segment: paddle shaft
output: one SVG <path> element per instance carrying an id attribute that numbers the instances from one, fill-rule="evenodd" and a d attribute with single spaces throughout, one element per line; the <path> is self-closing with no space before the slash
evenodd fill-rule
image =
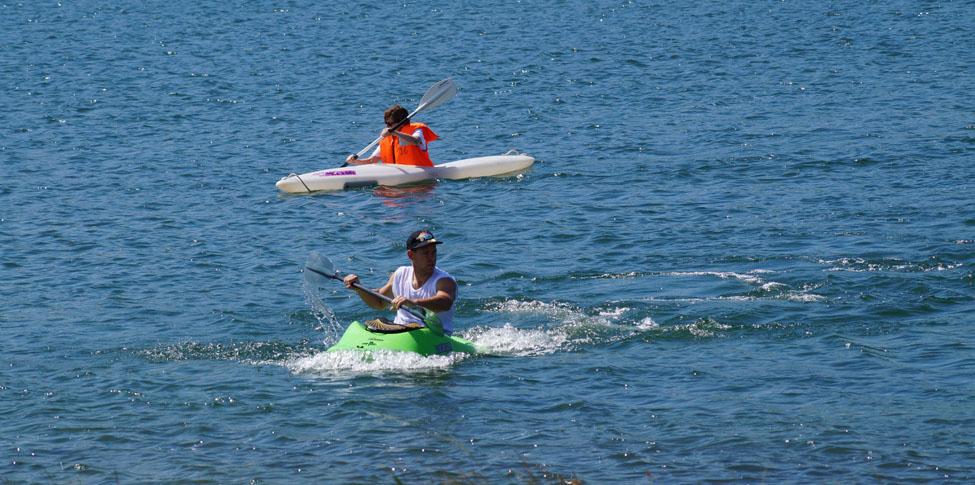
<path id="1" fill-rule="evenodd" d="M 352 286 L 357 289 L 365 292 L 387 303 L 392 303 L 393 300 L 387 296 L 364 287 L 358 283 L 353 283 Z M 307 266 L 304 268 L 315 273 L 344 283 L 344 279 L 335 274 L 329 274 Z M 414 310 L 408 307 L 402 306 L 404 310 L 422 321 L 425 317 L 419 314 Z"/>

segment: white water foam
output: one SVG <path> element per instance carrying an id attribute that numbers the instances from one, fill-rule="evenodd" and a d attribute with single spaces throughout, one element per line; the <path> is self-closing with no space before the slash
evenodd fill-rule
<path id="1" fill-rule="evenodd" d="M 488 311 L 513 314 L 542 315 L 552 320 L 553 326 L 549 328 L 518 328 L 507 322 L 503 326 L 477 327 L 466 330 L 460 335 L 474 343 L 480 353 L 493 355 L 532 356 L 544 355 L 566 350 L 576 345 L 590 343 L 593 335 L 585 329 L 600 328 L 616 330 L 626 330 L 630 333 L 659 328 L 658 324 L 649 317 L 644 318 L 634 326 L 616 323 L 631 309 L 625 306 L 604 308 L 594 315 L 569 304 L 554 302 L 508 300 L 487 306 Z M 369 352 L 353 351 L 321 352 L 311 355 L 303 355 L 285 361 L 283 365 L 295 374 L 325 375 L 329 376 L 365 373 L 400 372 L 420 372 L 448 368 L 471 356 L 464 354 L 425 357 L 415 353 L 378 350 Z M 316 315 L 320 313 L 330 315 L 326 307 L 316 307 Z"/>
<path id="2" fill-rule="evenodd" d="M 582 316 L 580 310 L 567 304 L 554 302 L 506 300 L 506 301 L 488 306 L 487 310 L 501 313 L 539 315 L 550 318 L 557 326 L 546 329 L 519 329 L 506 322 L 502 327 L 488 327 L 471 329 L 469 338 L 479 348 L 490 354 L 525 356 L 550 354 L 565 348 L 569 341 L 566 326 L 577 324 Z"/>
<path id="3" fill-rule="evenodd" d="M 756 270 L 749 273 L 724 272 L 712 271 L 675 272 L 660 273 L 664 276 L 684 277 L 687 276 L 712 276 L 724 279 L 735 279 L 756 286 L 764 284 L 764 281 L 755 274 L 768 273 L 772 272 L 768 270 Z"/>
<path id="4" fill-rule="evenodd" d="M 624 313 L 630 309 L 626 307 L 618 307 L 613 309 L 600 311 L 598 315 L 601 317 L 608 318 L 612 320 L 616 320 Z"/>
<path id="5" fill-rule="evenodd" d="M 862 258 L 841 258 L 831 260 L 819 259 L 818 263 L 831 266 L 825 270 L 832 272 L 879 272 L 883 271 L 904 272 L 924 272 L 947 271 L 953 270 L 964 265 L 961 263 L 939 263 L 929 266 L 921 264 L 897 260 L 887 260 L 879 262 L 872 262 Z"/>
<path id="6" fill-rule="evenodd" d="M 763 292 L 768 293 L 768 296 L 758 296 L 742 295 L 713 297 L 715 298 L 683 299 L 690 301 L 723 300 L 738 301 L 753 301 L 767 299 L 779 299 L 796 302 L 815 302 L 826 301 L 825 297 L 809 292 L 812 288 L 807 286 L 800 290 L 790 290 L 789 284 L 773 281 L 766 281 L 758 275 L 772 274 L 776 271 L 762 269 L 758 269 L 745 273 L 708 271 L 688 272 L 677 272 L 661 273 L 666 276 L 682 277 L 691 276 L 711 276 L 723 279 L 734 279 L 758 288 Z"/>
<path id="7" fill-rule="evenodd" d="M 730 325 L 724 324 L 711 320 L 701 320 L 691 324 L 675 326 L 671 331 L 675 332 L 682 331 L 686 331 L 697 337 L 713 337 L 716 331 L 727 330 L 732 328 Z"/>
<path id="8" fill-rule="evenodd" d="M 580 277 L 577 279 L 633 279 L 642 276 L 642 274 L 635 271 L 632 271 L 624 273 L 606 273 L 594 276 L 590 276 Z"/>
<path id="9" fill-rule="evenodd" d="M 398 373 L 423 372 L 434 370 L 446 369 L 467 358 L 468 354 L 458 353 L 445 356 L 436 355 L 427 357 L 411 352 L 378 350 L 366 352 L 351 351 L 320 352 L 313 355 L 294 358 L 283 363 L 292 373 L 299 374 L 326 375 L 344 375 L 353 374 L 394 372 Z"/>
<path id="10" fill-rule="evenodd" d="M 761 290 L 768 292 L 789 287 L 786 284 L 777 282 L 768 282 L 761 285 Z"/>
<path id="11" fill-rule="evenodd" d="M 782 298 L 788 301 L 807 303 L 808 302 L 819 302 L 826 301 L 826 297 L 818 294 L 791 291 L 782 295 L 781 299 Z"/>
<path id="12" fill-rule="evenodd" d="M 475 345 L 480 352 L 495 355 L 505 355 L 526 356 L 551 354 L 565 347 L 568 340 L 567 334 L 561 329 L 521 329 L 513 327 L 509 322 L 501 327 L 476 328 L 469 331 L 469 338 Z"/>
<path id="13" fill-rule="evenodd" d="M 530 301 L 506 300 L 507 301 L 488 305 L 486 310 L 504 313 L 523 314 L 540 314 L 560 318 L 579 313 L 577 309 L 567 304 L 555 302 L 553 303 L 534 300 Z"/>
<path id="14" fill-rule="evenodd" d="M 487 311 L 495 311 L 499 313 L 541 315 L 552 321 L 551 327 L 526 329 L 518 328 L 508 323 L 501 327 L 480 328 L 472 329 L 470 339 L 479 347 L 493 354 L 520 355 L 540 355 L 568 349 L 578 345 L 590 344 L 596 339 L 606 338 L 617 339 L 621 330 L 630 335 L 634 330 L 643 330 L 657 325 L 649 317 L 640 322 L 636 329 L 632 326 L 618 323 L 631 308 L 625 306 L 608 308 L 600 310 L 594 315 L 580 308 L 565 303 L 553 302 L 509 300 L 487 306 Z M 605 335 L 608 329 L 613 335 Z"/>
<path id="15" fill-rule="evenodd" d="M 660 325 L 653 321 L 651 317 L 645 317 L 636 325 L 637 329 L 644 330 L 658 329 Z"/>
<path id="16" fill-rule="evenodd" d="M 487 310 L 503 313 L 520 314 L 534 314 L 550 317 L 554 322 L 563 326 L 588 325 L 615 325 L 622 315 L 629 311 L 629 307 L 617 307 L 599 311 L 598 315 L 590 315 L 579 308 L 568 304 L 557 302 L 528 301 L 506 300 L 507 301 L 487 306 Z"/>

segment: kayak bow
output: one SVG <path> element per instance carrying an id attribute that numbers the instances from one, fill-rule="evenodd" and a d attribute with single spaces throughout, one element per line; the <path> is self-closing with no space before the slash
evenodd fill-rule
<path id="1" fill-rule="evenodd" d="M 437 335 L 429 329 L 424 327 L 412 330 L 387 333 L 371 331 L 361 322 L 354 321 L 348 327 L 339 341 L 326 351 L 330 352 L 344 350 L 361 351 L 384 350 L 414 352 L 424 356 L 437 355 L 447 355 L 456 352 L 475 354 L 476 350 L 473 343 L 462 338 L 443 335 Z"/>

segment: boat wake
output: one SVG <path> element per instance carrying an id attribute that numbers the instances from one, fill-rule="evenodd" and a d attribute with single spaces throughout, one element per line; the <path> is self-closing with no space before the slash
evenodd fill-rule
<path id="1" fill-rule="evenodd" d="M 474 343 L 480 356 L 535 357 L 637 339 L 695 339 L 716 337 L 733 327 L 707 318 L 683 324 L 661 326 L 640 308 L 609 304 L 594 308 L 584 308 L 561 302 L 547 302 L 535 300 L 505 300 L 480 304 L 480 311 L 491 315 L 494 323 L 463 329 L 455 334 Z M 373 352 L 350 351 L 321 352 L 297 354 L 278 363 L 296 374 L 317 375 L 337 375 L 383 373 L 419 373 L 447 369 L 476 356 L 460 353 L 443 356 L 438 355 L 425 357 L 416 353 L 378 350 Z M 322 327 L 332 327 L 333 316 L 326 305 L 315 305 L 317 316 Z M 332 340 L 326 330 L 326 345 Z"/>
<path id="2" fill-rule="evenodd" d="M 489 305 L 485 309 L 490 312 L 512 315 L 516 320 L 539 326 L 535 328 L 517 327 L 511 323 L 506 323 L 500 327 L 476 327 L 466 332 L 466 337 L 485 353 L 496 355 L 531 356 L 549 354 L 562 351 L 570 351 L 583 347 L 621 340 L 659 327 L 648 315 L 630 323 L 622 322 L 631 309 L 627 307 L 610 307 L 599 309 L 583 309 L 565 303 L 555 302 L 507 300 Z"/>
<path id="3" fill-rule="evenodd" d="M 509 322 L 501 327 L 479 327 L 466 332 L 465 338 L 473 342 L 480 352 L 487 354 L 496 355 L 528 356 L 550 354 L 565 348 L 568 341 L 568 334 L 558 329 L 521 329 L 513 327 Z"/>
<path id="4" fill-rule="evenodd" d="M 455 334 L 473 342 L 481 355 L 510 356 L 539 356 L 569 350 L 592 339 L 577 330 L 591 326 L 591 320 L 583 311 L 564 304 L 533 301 L 508 301 L 488 306 L 489 312 L 540 316 L 554 321 L 552 325 L 544 325 L 540 328 L 519 328 L 509 323 L 498 326 L 479 326 L 462 330 Z M 425 357 L 416 353 L 378 350 L 373 352 L 350 351 L 319 352 L 312 355 L 298 355 L 283 362 L 284 366 L 296 374 L 327 375 L 339 375 L 394 372 L 399 373 L 422 372 L 447 369 L 473 356 L 458 352 L 447 356 L 434 355 Z M 597 326 L 603 326 L 620 315 L 623 310 L 615 310 L 597 316 Z M 324 305 L 323 316 L 331 314 Z"/>

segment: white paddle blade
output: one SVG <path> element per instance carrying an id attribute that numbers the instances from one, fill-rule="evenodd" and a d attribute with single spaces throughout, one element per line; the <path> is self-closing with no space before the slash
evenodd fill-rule
<path id="1" fill-rule="evenodd" d="M 419 105 L 414 111 L 411 116 L 421 112 L 425 110 L 434 108 L 453 98 L 458 92 L 457 88 L 451 78 L 447 78 L 434 84 L 424 95 L 421 99 Z"/>
<path id="2" fill-rule="evenodd" d="M 327 285 L 330 278 L 322 275 L 335 275 L 336 271 L 334 266 L 330 259 L 322 255 L 316 251 L 312 251 L 309 255 L 305 263 L 304 278 L 308 285 L 314 287 L 319 287 Z"/>

